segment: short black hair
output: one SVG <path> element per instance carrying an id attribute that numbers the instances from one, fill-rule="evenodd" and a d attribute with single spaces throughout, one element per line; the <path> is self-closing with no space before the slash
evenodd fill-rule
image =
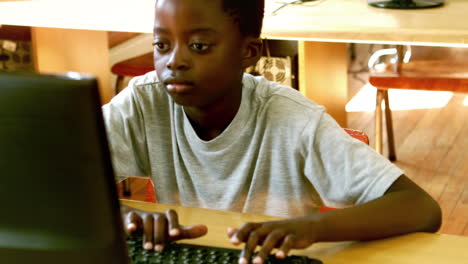
<path id="1" fill-rule="evenodd" d="M 242 35 L 247 36 L 259 37 L 261 33 L 263 21 L 264 13 L 264 0 L 222 0 L 222 6 L 225 12 L 227 12 L 234 20 L 234 22 L 238 24 Z"/>

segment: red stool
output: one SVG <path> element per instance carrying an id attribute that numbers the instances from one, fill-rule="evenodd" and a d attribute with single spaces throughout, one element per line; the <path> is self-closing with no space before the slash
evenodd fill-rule
<path id="1" fill-rule="evenodd" d="M 122 87 L 124 78 L 127 77 L 133 77 L 143 75 L 146 73 L 154 70 L 154 66 L 153 53 L 151 52 L 117 63 L 112 66 L 111 71 L 113 74 L 117 75 L 117 79 L 115 87 L 115 94 L 117 94 L 125 87 Z"/>

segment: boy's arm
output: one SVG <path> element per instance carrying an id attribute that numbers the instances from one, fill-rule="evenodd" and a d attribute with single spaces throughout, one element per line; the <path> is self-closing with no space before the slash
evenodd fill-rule
<path id="1" fill-rule="evenodd" d="M 320 215 L 320 225 L 321 227 L 319 241 L 358 240 L 365 240 L 382 238 L 412 232 L 436 232 L 439 228 L 441 224 L 441 210 L 437 202 L 433 200 L 431 196 L 403 174 L 389 188 L 382 197 L 362 205 L 350 208 L 340 210 L 336 210 Z"/>
<path id="2" fill-rule="evenodd" d="M 276 257 L 284 257 L 292 248 L 305 248 L 316 242 L 327 241 L 366 240 L 383 238 L 413 232 L 434 232 L 438 230 L 441 224 L 441 210 L 438 204 L 422 189 L 403 174 L 392 184 L 382 197 L 361 205 L 350 208 L 335 210 L 324 213 L 313 214 L 305 217 L 273 222 L 257 223 L 248 223 L 242 226 L 239 230 L 235 229 L 228 230 L 228 235 L 234 244 L 246 243 L 243 253 L 244 260 L 241 259 L 239 263 L 247 262 L 251 257 L 256 245 L 263 245 L 253 263 L 261 263 L 271 251 L 275 247 L 280 249 Z"/>

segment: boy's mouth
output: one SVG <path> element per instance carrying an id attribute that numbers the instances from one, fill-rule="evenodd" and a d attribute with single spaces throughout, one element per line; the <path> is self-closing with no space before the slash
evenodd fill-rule
<path id="1" fill-rule="evenodd" d="M 171 93 L 184 93 L 189 91 L 193 89 L 194 88 L 194 84 L 192 82 L 180 81 L 167 81 L 166 83 L 165 81 L 165 86 L 168 92 Z"/>

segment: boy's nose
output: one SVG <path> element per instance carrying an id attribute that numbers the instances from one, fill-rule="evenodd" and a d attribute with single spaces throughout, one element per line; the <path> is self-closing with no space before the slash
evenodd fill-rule
<path id="1" fill-rule="evenodd" d="M 166 65 L 167 68 L 173 70 L 186 70 L 190 68 L 190 64 L 189 60 L 186 55 L 184 50 L 179 48 L 174 48 L 171 53 Z"/>

